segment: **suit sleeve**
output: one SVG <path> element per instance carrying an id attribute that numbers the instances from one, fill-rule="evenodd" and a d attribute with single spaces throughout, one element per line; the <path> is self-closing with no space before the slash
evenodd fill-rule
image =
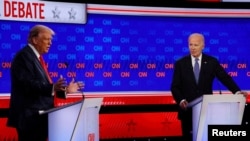
<path id="1" fill-rule="evenodd" d="M 181 94 L 181 68 L 179 63 L 177 61 L 176 64 L 174 66 L 173 78 L 172 79 L 171 87 L 170 90 L 171 88 L 171 92 L 173 96 L 173 97 L 177 103 L 180 103 L 181 100 L 185 99 Z"/>
<path id="2" fill-rule="evenodd" d="M 51 96 L 52 88 L 53 90 L 53 85 L 49 83 L 48 82 L 41 74 L 41 73 L 38 67 L 37 68 L 36 60 L 33 58 L 28 54 L 20 54 L 14 60 L 12 64 L 11 73 L 12 78 L 11 79 L 15 80 L 12 85 L 15 85 L 17 89 L 18 90 L 23 92 L 23 94 L 31 96 L 37 96 L 42 95 Z M 40 63 L 38 62 L 37 62 L 38 64 Z"/>
<path id="3" fill-rule="evenodd" d="M 240 88 L 239 87 L 233 79 L 226 71 L 219 63 L 217 60 L 216 63 L 215 61 L 217 67 L 216 68 L 216 76 L 221 83 L 228 88 L 228 90 L 232 92 L 234 94 L 238 91 L 240 91 Z"/>

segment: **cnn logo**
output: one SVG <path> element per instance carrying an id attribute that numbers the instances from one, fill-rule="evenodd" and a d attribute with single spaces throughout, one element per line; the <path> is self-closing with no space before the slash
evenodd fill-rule
<path id="1" fill-rule="evenodd" d="M 89 133 L 88 136 L 88 141 L 95 141 L 95 134 L 93 133 Z"/>

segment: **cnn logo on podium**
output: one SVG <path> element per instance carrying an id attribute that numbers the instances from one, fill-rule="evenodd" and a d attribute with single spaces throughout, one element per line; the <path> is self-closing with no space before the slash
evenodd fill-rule
<path id="1" fill-rule="evenodd" d="M 89 133 L 88 136 L 88 141 L 95 141 L 95 134 L 93 133 Z"/>

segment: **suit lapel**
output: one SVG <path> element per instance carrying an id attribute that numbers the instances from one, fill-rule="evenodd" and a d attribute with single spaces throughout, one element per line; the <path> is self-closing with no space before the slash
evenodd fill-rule
<path id="1" fill-rule="evenodd" d="M 187 70 L 186 68 L 187 72 L 187 77 L 191 77 L 189 78 L 194 82 L 192 83 L 196 84 L 196 82 L 193 69 L 192 63 L 191 56 L 190 56 L 186 58 L 186 64 L 185 62 L 186 66 Z"/>
<path id="2" fill-rule="evenodd" d="M 202 60 L 201 63 L 201 68 L 200 73 L 199 84 L 203 82 L 203 81 L 204 76 L 208 75 L 206 73 L 207 68 L 208 70 L 207 66 L 208 68 L 208 60 L 206 56 L 206 55 L 203 54 Z"/>
<path id="3" fill-rule="evenodd" d="M 39 59 L 37 57 L 31 48 L 29 46 L 26 48 L 28 48 L 27 52 L 28 50 L 29 54 L 31 54 L 32 58 L 33 58 L 35 66 L 37 67 L 35 68 L 38 68 L 39 73 L 42 75 L 43 79 L 48 80 L 49 83 L 49 81 L 45 72 L 41 64 L 40 63 Z"/>
<path id="4" fill-rule="evenodd" d="M 49 82 L 50 82 L 48 77 L 40 62 L 38 58 L 36 57 L 35 61 L 36 59 L 35 64 L 39 70 L 39 71 L 42 75 L 44 79 L 45 79 Z"/>

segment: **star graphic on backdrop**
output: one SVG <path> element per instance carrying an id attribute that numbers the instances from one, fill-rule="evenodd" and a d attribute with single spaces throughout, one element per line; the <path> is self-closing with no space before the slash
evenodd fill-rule
<path id="1" fill-rule="evenodd" d="M 136 130 L 135 129 L 136 124 L 133 120 L 132 118 L 129 122 L 128 121 L 126 125 L 128 126 L 128 131 L 132 130 Z"/>
<path id="2" fill-rule="evenodd" d="M 170 124 L 172 124 L 172 122 L 170 122 L 168 118 L 164 118 L 166 119 L 162 121 L 164 122 L 161 122 L 163 126 L 164 129 L 169 129 Z"/>
<path id="3" fill-rule="evenodd" d="M 60 19 L 60 16 L 59 16 L 61 12 L 59 11 L 57 7 L 56 6 L 54 10 L 52 10 L 53 16 L 53 18 L 58 19 Z"/>
<path id="4" fill-rule="evenodd" d="M 69 15 L 69 19 L 75 19 L 76 13 L 76 12 L 72 7 L 70 11 L 68 11 Z"/>

